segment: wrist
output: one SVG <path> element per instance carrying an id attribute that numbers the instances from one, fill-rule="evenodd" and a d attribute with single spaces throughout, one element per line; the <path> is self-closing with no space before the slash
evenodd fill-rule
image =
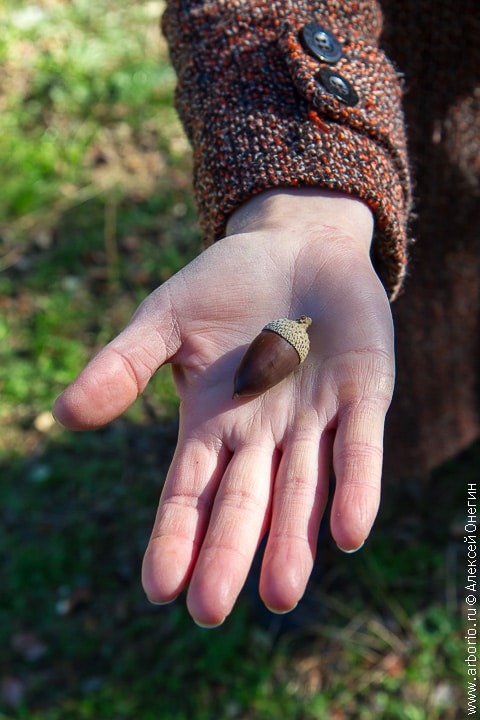
<path id="1" fill-rule="evenodd" d="M 237 209 L 230 218 L 227 227 L 227 235 L 264 231 L 280 231 L 284 234 L 303 235 L 330 228 L 338 232 L 339 239 L 347 237 L 352 249 L 356 246 L 362 253 L 369 254 L 373 230 L 374 219 L 371 210 L 363 201 L 347 194 L 316 188 L 286 188 L 262 192 L 249 200 Z"/>

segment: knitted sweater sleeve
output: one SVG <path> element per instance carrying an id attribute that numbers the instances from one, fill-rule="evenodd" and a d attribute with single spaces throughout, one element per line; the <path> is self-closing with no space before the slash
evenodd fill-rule
<path id="1" fill-rule="evenodd" d="M 194 188 L 201 227 L 207 244 L 223 236 L 228 217 L 243 201 L 264 190 L 281 187 L 312 186 L 346 192 L 365 201 L 373 211 L 376 223 L 371 258 L 392 300 L 398 292 L 405 272 L 410 188 L 399 76 L 379 46 L 382 18 L 377 1 L 362 0 L 169 0 L 162 24 L 177 75 L 176 106 L 194 151 Z M 341 56 L 333 62 L 324 62 L 309 50 L 302 37 L 302 29 L 313 22 L 321 26 L 340 43 Z M 354 91 L 354 104 L 338 96 L 325 80 L 332 72 L 341 76 Z"/>

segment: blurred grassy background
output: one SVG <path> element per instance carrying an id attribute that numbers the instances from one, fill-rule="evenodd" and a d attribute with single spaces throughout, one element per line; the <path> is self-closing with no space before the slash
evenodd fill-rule
<path id="1" fill-rule="evenodd" d="M 311 720 L 316 719 L 453 720 L 464 717 L 465 683 L 461 591 L 464 584 L 462 526 L 467 481 L 476 481 L 480 459 L 478 446 L 426 478 L 413 478 L 399 486 L 388 485 L 378 522 L 365 550 L 353 557 L 340 555 L 324 531 L 320 540 L 318 566 L 306 599 L 292 615 L 280 619 L 265 612 L 257 601 L 254 575 L 231 618 L 217 631 L 196 629 L 180 601 L 163 609 L 148 605 L 140 585 L 140 566 L 162 482 L 175 445 L 177 403 L 168 368 L 160 372 L 143 396 L 123 418 L 99 432 L 73 436 L 54 425 L 49 409 L 55 396 L 82 367 L 88 358 L 127 322 L 139 301 L 199 252 L 200 242 L 190 191 L 190 152 L 172 107 L 174 76 L 157 26 L 163 3 L 120 0 L 37 0 L 34 4 L 3 1 L 1 8 L 0 163 L 3 172 L 0 207 L 0 509 L 3 534 L 0 550 L 0 720 L 229 720 Z"/>

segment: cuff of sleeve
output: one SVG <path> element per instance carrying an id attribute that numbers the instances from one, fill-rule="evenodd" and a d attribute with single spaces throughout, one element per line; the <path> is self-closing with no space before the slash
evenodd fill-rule
<path id="1" fill-rule="evenodd" d="M 376 38 L 366 37 L 343 18 L 343 24 L 331 30 L 342 46 L 342 55 L 333 68 L 354 89 L 359 101 L 351 107 L 327 90 L 319 78 L 319 71 L 325 65 L 306 49 L 300 38 L 302 25 L 313 18 L 279 16 L 265 8 L 263 15 L 248 24 L 231 17 L 228 25 L 211 25 L 189 55 L 179 46 L 171 53 L 178 72 L 177 107 L 194 150 L 194 185 L 200 223 L 207 243 L 222 237 L 230 214 L 253 195 L 272 188 L 301 186 L 320 187 L 348 193 L 365 201 L 373 211 L 376 221 L 371 257 L 391 300 L 398 294 L 406 269 L 407 228 L 411 199 L 399 81 L 394 69 L 376 45 Z M 315 17 L 314 21 L 327 25 L 326 19 Z"/>

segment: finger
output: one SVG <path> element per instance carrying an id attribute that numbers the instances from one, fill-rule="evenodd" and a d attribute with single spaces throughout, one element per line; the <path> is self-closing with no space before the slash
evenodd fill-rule
<path id="1" fill-rule="evenodd" d="M 274 448 L 248 446 L 237 451 L 230 462 L 220 486 L 214 505 L 210 522 L 192 578 L 187 597 L 187 605 L 192 616 L 199 625 L 214 626 L 220 624 L 230 612 L 245 581 L 258 545 L 264 531 L 269 508 L 272 473 Z"/>
<path id="2" fill-rule="evenodd" d="M 370 531 L 377 513 L 380 500 L 381 477 L 382 471 L 384 421 L 388 403 L 382 398 L 370 397 L 340 409 L 337 429 L 333 449 L 333 464 L 336 480 L 336 485 L 331 514 L 331 532 L 338 546 L 343 550 L 352 551 L 361 547 Z"/>
<path id="3" fill-rule="evenodd" d="M 331 438 L 326 434 L 320 439 L 320 433 L 317 429 L 295 437 L 288 445 L 281 461 L 274 487 L 271 524 L 261 572 L 260 593 L 268 608 L 276 612 L 286 612 L 294 607 L 303 595 L 314 563 L 319 527 L 328 496 L 328 477 L 331 447 Z"/>
<path id="4" fill-rule="evenodd" d="M 188 581 L 197 558 L 205 533 L 218 485 L 228 463 L 229 453 L 223 446 L 219 448 L 212 444 L 193 440 L 177 445 L 182 449 L 175 454 L 160 501 L 151 537 L 145 553 L 142 570 L 142 581 L 145 592 L 152 602 L 161 603 L 169 602 L 177 596 Z"/>
<path id="5" fill-rule="evenodd" d="M 163 303 L 159 292 L 155 301 L 155 308 L 147 311 L 146 302 L 141 306 L 128 325 L 119 335 L 96 355 L 79 375 L 55 401 L 53 412 L 57 420 L 66 427 L 73 430 L 85 430 L 102 426 L 117 417 L 129 407 L 143 390 L 155 371 L 175 353 L 181 343 L 178 334 L 171 329 L 175 327 L 169 307 Z M 152 308 L 150 301 L 148 307 Z"/>

